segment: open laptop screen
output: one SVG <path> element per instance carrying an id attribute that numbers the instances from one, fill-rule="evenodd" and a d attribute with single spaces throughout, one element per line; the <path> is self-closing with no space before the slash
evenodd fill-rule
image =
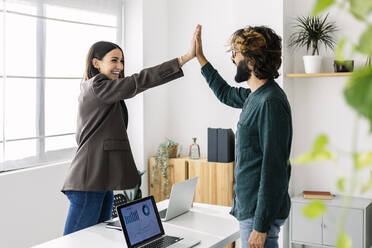
<path id="1" fill-rule="evenodd" d="M 163 228 L 161 226 L 156 207 L 154 209 L 154 202 L 152 197 L 147 197 L 140 200 L 130 204 L 122 206 L 118 209 L 120 213 L 119 215 L 124 233 L 125 232 L 127 243 L 129 238 L 129 246 L 134 246 L 152 238 L 156 236 L 164 234 Z"/>

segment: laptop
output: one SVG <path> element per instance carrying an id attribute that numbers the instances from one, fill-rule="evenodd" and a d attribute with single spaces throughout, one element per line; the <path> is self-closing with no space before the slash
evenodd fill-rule
<path id="1" fill-rule="evenodd" d="M 193 178 L 179 183 L 173 184 L 168 205 L 168 208 L 160 211 L 159 215 L 162 221 L 167 221 L 176 217 L 190 210 L 191 209 L 198 178 L 197 176 Z M 120 220 L 108 221 L 106 227 L 114 229 L 121 230 Z"/>
<path id="2" fill-rule="evenodd" d="M 117 211 L 119 216 L 120 222 L 128 248 L 163 248 L 167 247 L 172 248 L 185 248 L 192 247 L 200 243 L 200 240 L 193 240 L 180 237 L 169 236 L 165 234 L 153 196 L 149 196 L 117 207 Z"/>
<path id="3" fill-rule="evenodd" d="M 198 178 L 197 176 L 193 178 L 179 183 L 173 184 L 171 191 L 168 208 L 160 211 L 159 214 L 162 221 L 167 221 L 176 217 L 190 210 L 191 209 Z"/>

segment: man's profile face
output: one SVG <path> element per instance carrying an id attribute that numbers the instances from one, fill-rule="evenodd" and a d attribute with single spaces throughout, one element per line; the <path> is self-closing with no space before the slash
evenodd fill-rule
<path id="1" fill-rule="evenodd" d="M 243 60 L 244 58 L 241 52 L 237 50 L 233 49 L 235 50 L 232 50 L 232 54 L 231 59 L 233 63 L 237 66 L 239 63 L 239 62 Z"/>
<path id="2" fill-rule="evenodd" d="M 241 52 L 236 50 L 232 50 L 232 54 L 231 59 L 233 63 L 237 66 L 237 72 L 235 76 L 235 81 L 239 83 L 241 83 L 250 79 L 253 68 L 253 66 L 252 66 L 245 61 L 248 61 L 244 59 L 244 57 Z"/>
<path id="3" fill-rule="evenodd" d="M 238 66 L 240 62 L 244 60 L 244 57 L 241 52 L 236 50 L 232 50 L 233 52 L 231 58 L 232 62 L 236 65 L 234 66 Z M 253 67 L 249 62 L 248 67 L 251 70 L 253 70 Z"/>
<path id="4" fill-rule="evenodd" d="M 237 71 L 234 79 L 237 83 L 241 83 L 249 80 L 251 77 L 252 69 L 251 71 L 248 67 L 248 62 L 247 64 L 246 60 L 241 60 L 237 66 Z"/>

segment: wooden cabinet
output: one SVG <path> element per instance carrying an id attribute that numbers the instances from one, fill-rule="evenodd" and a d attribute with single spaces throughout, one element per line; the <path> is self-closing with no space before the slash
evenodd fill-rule
<path id="1" fill-rule="evenodd" d="M 234 163 L 224 163 L 208 162 L 205 158 L 200 160 L 188 160 L 188 165 L 189 179 L 197 176 L 199 177 L 194 200 L 196 202 L 228 206 L 232 206 L 233 198 L 234 167 Z"/>
<path id="2" fill-rule="evenodd" d="M 169 185 L 168 189 L 170 190 L 173 184 L 197 176 L 199 177 L 194 199 L 195 203 L 196 202 L 228 206 L 232 206 L 233 198 L 234 167 L 234 163 L 221 163 L 209 162 L 205 159 L 193 160 L 186 157 L 184 158 L 169 159 L 170 166 L 170 170 L 168 171 Z M 156 202 L 166 199 L 167 192 L 161 193 L 161 184 L 163 183 L 163 179 L 159 173 L 155 175 L 158 180 L 158 184 L 152 184 L 152 172 L 155 159 L 152 157 L 149 162 L 149 176 L 150 194 L 154 195 Z"/>
<path id="3" fill-rule="evenodd" d="M 168 170 L 168 190 L 162 191 L 162 184 L 164 183 L 164 179 L 161 175 L 161 172 L 157 170 L 155 176 L 157 179 L 157 183 L 153 183 L 152 177 L 153 173 L 153 166 L 155 163 L 155 158 L 151 157 L 149 161 L 149 189 L 150 195 L 154 196 L 156 202 L 158 202 L 166 199 L 166 196 L 170 194 L 170 191 L 173 184 L 184 181 L 188 178 L 188 169 L 187 164 L 185 159 L 179 158 L 170 159 L 169 162 L 170 166 L 170 170 Z"/>
<path id="4" fill-rule="evenodd" d="M 352 198 L 352 204 L 346 209 L 343 205 L 344 203 L 342 197 L 335 197 L 333 200 L 323 201 L 327 208 L 326 213 L 320 218 L 313 220 L 308 219 L 303 215 L 302 210 L 310 200 L 303 199 L 302 197 L 292 198 L 292 206 L 290 218 L 290 240 L 291 244 L 300 244 L 309 245 L 317 247 L 336 247 L 339 230 L 338 222 L 343 214 L 346 213 L 346 216 L 344 230 L 351 239 L 352 241 L 353 247 L 368 248 L 372 245 L 372 240 L 371 236 L 372 230 L 372 204 L 370 200 L 361 198 Z"/>

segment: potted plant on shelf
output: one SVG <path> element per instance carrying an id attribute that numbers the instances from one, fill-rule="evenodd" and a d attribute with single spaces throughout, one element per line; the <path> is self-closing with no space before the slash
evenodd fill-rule
<path id="1" fill-rule="evenodd" d="M 160 176 L 164 179 L 162 184 L 161 186 L 161 190 L 162 194 L 166 196 L 166 198 L 169 198 L 169 187 L 168 172 L 170 167 L 169 160 L 170 158 L 174 158 L 177 157 L 178 145 L 177 143 L 169 139 L 168 138 L 166 142 L 161 143 L 158 147 L 157 153 L 155 157 L 155 162 L 152 169 L 152 186 L 153 186 L 159 183 L 157 175 L 160 171 Z"/>
<path id="2" fill-rule="evenodd" d="M 327 22 L 328 14 L 323 18 L 318 16 L 304 16 L 296 18 L 297 24 L 294 25 L 295 31 L 290 37 L 289 43 L 289 47 L 302 47 L 306 46 L 307 52 L 312 48 L 312 55 L 307 55 L 303 56 L 305 71 L 307 73 L 317 73 L 321 72 L 321 66 L 322 58 L 319 54 L 319 48 L 322 43 L 325 47 L 333 49 L 335 44 L 335 39 L 332 34 L 337 30 L 337 25 L 333 22 Z"/>

